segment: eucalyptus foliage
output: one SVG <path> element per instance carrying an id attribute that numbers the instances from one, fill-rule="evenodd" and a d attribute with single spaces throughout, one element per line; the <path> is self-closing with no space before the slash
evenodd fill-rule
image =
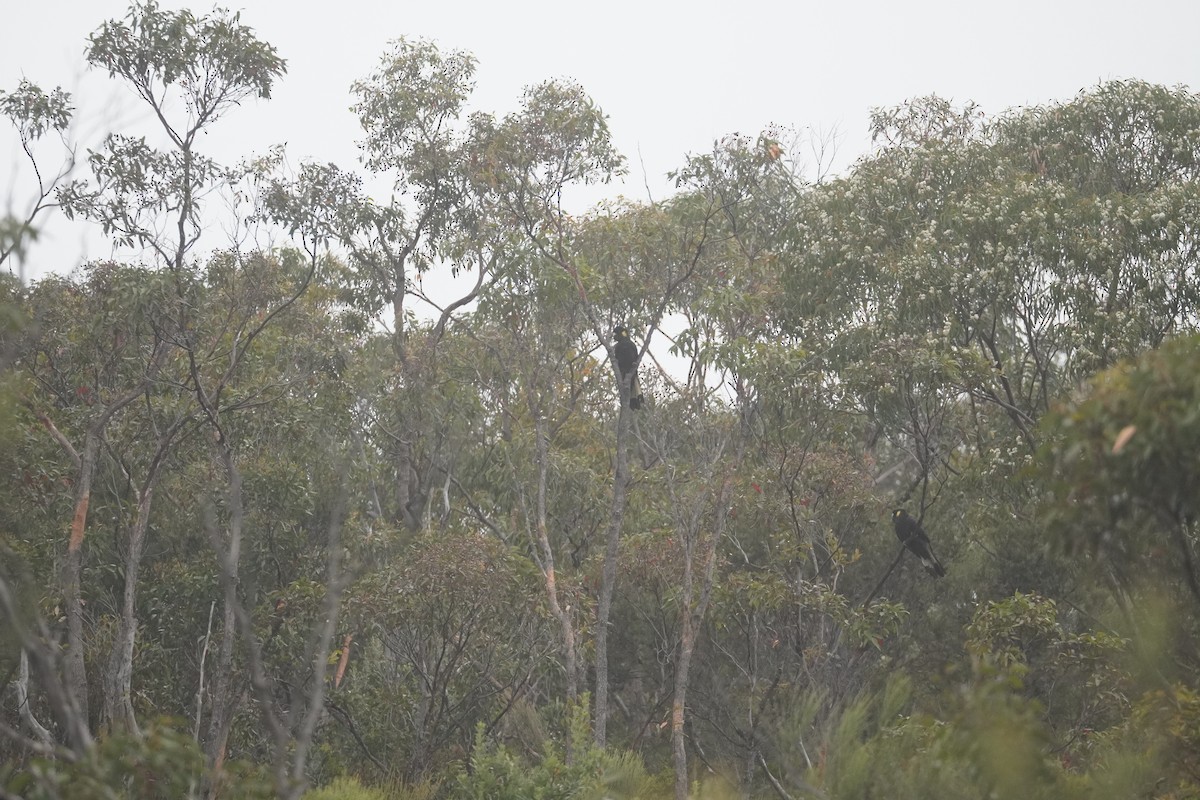
<path id="1" fill-rule="evenodd" d="M 995 115 L 930 96 L 872 113 L 873 149 L 842 175 L 805 181 L 787 129 L 720 138 L 708 152 L 681 155 L 674 195 L 651 205 L 620 199 L 571 215 L 563 197 L 624 172 L 602 105 L 569 79 L 534 82 L 507 115 L 472 108 L 476 58 L 417 38 L 398 38 L 350 93 L 363 133 L 359 170 L 320 161 L 290 166 L 282 146 L 233 168 L 204 155 L 201 136 L 247 100 L 270 98 L 287 63 L 232 11 L 196 14 L 143 2 L 90 37 L 88 61 L 134 92 L 153 113 L 151 130 L 115 130 L 87 159 L 87 176 L 46 180 L 38 204 L 99 225 L 117 254 L 64 276 L 0 284 L 0 670 L 5 676 L 0 787 L 17 796 L 242 796 L 317 797 L 1172 798 L 1197 794 L 1200 572 L 1196 544 L 1200 97 L 1186 89 L 1110 81 L 1059 103 Z M 25 82 L 0 100 L 22 146 L 70 132 L 71 98 Z M 640 347 L 647 405 L 635 413 L 622 405 L 609 348 L 614 325 L 627 325 Z M 921 520 L 948 572 L 934 580 L 904 551 L 888 522 L 899 506 Z M 258 249 L 213 237 L 222 206 L 278 248 Z M 0 227 L 0 255 L 34 253 L 34 215 Z M 462 292 L 440 301 L 425 286 L 455 277 Z"/>

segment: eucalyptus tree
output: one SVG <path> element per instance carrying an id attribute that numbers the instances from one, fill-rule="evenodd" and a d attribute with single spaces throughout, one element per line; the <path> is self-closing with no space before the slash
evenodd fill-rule
<path id="1" fill-rule="evenodd" d="M 88 580 L 82 588 L 88 613 L 87 664 L 100 667 L 106 734 L 121 726 L 139 730 L 138 717 L 192 716 L 197 739 L 204 722 L 221 721 L 213 740 L 227 738 L 247 683 L 235 658 L 227 665 L 208 655 L 212 616 L 205 631 L 205 612 L 222 600 L 203 530 L 207 527 L 204 511 L 227 478 L 210 437 L 191 435 L 210 427 L 194 399 L 191 368 L 185 350 L 173 346 L 154 380 L 106 427 L 95 472 Z M 328 309 L 333 293 L 313 291 L 265 329 L 224 390 L 222 432 L 236 445 L 234 473 L 245 502 L 221 499 L 221 513 L 240 516 L 249 535 L 234 605 L 245 653 L 252 652 L 264 597 L 288 597 L 295 584 L 314 586 L 328 609 L 303 630 L 321 633 L 305 666 L 295 666 L 306 645 L 302 635 L 281 666 L 254 662 L 258 678 L 306 687 L 278 708 L 273 695 L 261 704 L 265 712 L 282 719 L 281 770 L 277 782 L 283 792 L 299 785 L 311 709 L 324 709 L 311 672 L 325 673 L 342 580 L 336 567 L 322 575 L 326 553 L 339 558 L 343 547 L 328 547 L 329 534 L 341 533 L 335 505 L 342 478 L 334 455 L 348 438 L 348 400 L 338 375 L 351 344 Z M 107 264 L 90 267 L 87 281 L 43 280 L 30 289 L 26 306 L 36 324 L 22 345 L 18 367 L 27 377 L 27 425 L 37 423 L 68 444 L 97 406 L 128 384 L 138 385 L 144 362 L 165 337 L 173 340 L 178 281 L 172 273 Z M 256 318 L 285 298 L 308 268 L 301 257 L 241 260 L 223 253 L 189 289 L 194 336 L 219 350 L 237 334 L 227 328 L 231 319 Z M 64 472 L 38 436 L 25 436 L 16 453 L 29 479 L 12 510 L 12 544 L 41 575 L 54 560 L 51 532 L 63 503 L 55 476 Z M 52 693 L 57 682 L 51 637 L 38 645 L 30 711 L 63 705 Z M 203 381 L 208 381 L 214 363 L 200 358 Z M 222 695 L 221 671 L 231 672 Z M 59 732 L 78 730 L 59 721 Z M 131 638 L 137 630 L 136 660 Z"/>
<path id="2" fill-rule="evenodd" d="M 206 348 L 189 362 L 192 385 L 202 387 L 198 412 L 213 432 L 209 467 L 198 491 L 192 488 L 193 519 L 216 554 L 224 614 L 211 691 L 205 747 L 211 761 L 220 766 L 248 687 L 262 715 L 276 788 L 281 796 L 296 796 L 305 788 L 307 759 L 324 709 L 325 678 L 339 621 L 341 596 L 348 580 L 345 531 L 360 536 L 364 531 L 353 521 L 364 498 L 351 488 L 354 482 L 352 394 L 343 373 L 360 340 L 343 328 L 336 294 L 323 277 L 313 280 L 319 264 L 310 256 L 287 250 L 279 255 L 218 253 L 209 262 L 205 297 L 197 304 L 196 335 Z M 275 625 L 263 632 L 266 600 L 275 601 L 275 617 L 296 593 L 302 597 L 295 610 L 304 626 L 288 626 L 288 639 L 278 639 Z M 289 656 L 277 662 L 268 656 L 286 641 Z M 204 707 L 197 701 L 195 725 L 199 728 Z M 213 485 L 225 487 L 215 499 Z"/>
<path id="3" fill-rule="evenodd" d="M 1076 563 L 1046 552 L 1035 535 L 1039 486 L 1030 470 L 1060 438 L 1038 422 L 1096 369 L 1195 328 L 1195 167 L 1199 106 L 1194 94 L 1120 81 L 1083 92 L 1075 100 L 986 119 L 975 109 L 928 98 L 875 114 L 878 149 L 844 177 L 818 186 L 796 201 L 780 295 L 770 312 L 785 334 L 803 343 L 819 390 L 856 438 L 873 475 L 876 508 L 909 502 L 928 512 L 927 525 L 949 554 L 949 576 L 934 594 L 922 581 L 885 583 L 881 596 L 904 602 L 910 613 L 897 621 L 905 635 L 885 650 L 917 675 L 962 657 L 962 633 L 969 623 L 970 597 L 1003 598 L 1031 587 L 1054 599 L 1091 609 L 1095 590 Z M 877 547 L 863 547 L 861 561 L 884 573 Z"/>
<path id="4" fill-rule="evenodd" d="M 1085 375 L 1115 358 L 1159 343 L 1166 334 L 1193 326 L 1188 293 L 1196 255 L 1192 222 L 1199 105 L 1195 95 L 1119 81 L 1082 94 L 1073 102 L 1019 111 L 986 123 L 973 107 L 956 110 L 933 98 L 875 114 L 874 131 L 885 146 L 846 178 L 819 191 L 805 223 L 815 242 L 834 239 L 841 247 L 816 246 L 791 270 L 793 299 L 817 318 L 844 329 L 833 341 L 854 359 L 886 342 L 912 341 L 913 355 L 943 368 L 947 387 L 1004 415 L 1028 449 L 1035 444 L 1030 427 L 1052 402 Z M 836 301 L 821 299 L 832 289 Z"/>
<path id="5" fill-rule="evenodd" d="M 887 482 L 899 499 L 916 498 L 923 509 L 962 474 L 1014 478 L 1037 449 L 1036 421 L 1093 370 L 1193 327 L 1196 254 L 1194 228 L 1197 97 L 1183 91 L 1156 90 L 1139 83 L 1112 83 L 1052 107 L 1021 110 L 987 121 L 973 105 L 958 109 L 934 97 L 875 114 L 872 128 L 881 147 L 845 177 L 818 187 L 798 207 L 796 258 L 785 262 L 786 303 L 777 309 L 787 328 L 807 339 L 827 370 L 836 371 L 849 408 L 868 420 Z M 1007 510 L 980 505 L 976 520 L 1020 511 L 1028 497 L 1006 499 Z"/>
<path id="6" fill-rule="evenodd" d="M 265 204 L 267 215 L 312 242 L 343 248 L 349 269 L 343 274 L 346 305 L 370 322 L 389 326 L 393 365 L 383 368 L 376 396 L 363 399 L 374 446 L 385 452 L 392 473 L 387 516 L 415 531 L 425 524 L 426 503 L 447 457 L 432 430 L 441 424 L 421 398 L 436 379 L 437 347 L 456 311 L 470 303 L 493 277 L 499 253 L 495 232 L 487 227 L 471 188 L 463 110 L 473 87 L 475 58 L 461 51 L 444 52 L 430 41 L 401 38 L 392 43 L 373 73 L 353 85 L 354 107 L 366 136 L 359 144 L 368 174 L 364 177 L 330 164 L 304 164 L 296 178 L 272 180 Z M 473 273 L 475 285 L 445 305 L 424 293 L 424 279 L 439 282 L 462 273 Z M 425 302 L 438 318 L 428 330 L 417 323 Z"/>
<path id="7" fill-rule="evenodd" d="M 675 416 L 696 415 L 689 428 L 705 432 L 667 475 L 677 545 L 679 618 L 674 654 L 673 755 L 677 796 L 684 796 L 689 784 L 688 749 L 693 749 L 749 791 L 759 773 L 775 783 L 769 734 L 773 721 L 803 687 L 819 683 L 833 691 L 856 691 L 867 662 L 853 657 L 863 636 L 887 634 L 899 609 L 890 604 L 859 611 L 838 584 L 845 574 L 862 583 L 854 549 L 862 543 L 865 468 L 845 448 L 855 446 L 855 428 L 836 407 L 836 395 L 806 339 L 782 326 L 780 266 L 798 257 L 795 211 L 811 193 L 779 141 L 782 131 L 768 131 L 759 137 L 727 136 L 711 153 L 691 157 L 677 175 L 684 202 L 717 211 L 696 278 L 685 289 L 687 326 L 676 339 L 675 352 L 690 361 L 687 403 Z M 679 430 L 655 431 L 655 441 L 680 436 Z"/>
<path id="8" fill-rule="evenodd" d="M 604 114 L 576 83 L 550 80 L 527 90 L 520 111 L 498 120 L 490 115 L 476 114 L 471 125 L 471 159 L 476 168 L 473 179 L 490 212 L 502 224 L 519 231 L 533 253 L 567 275 L 579 299 L 582 319 L 593 336 L 608 348 L 605 327 L 592 306 L 570 243 L 574 229 L 563 206 L 563 192 L 574 183 L 606 182 L 621 168 L 622 160 L 611 144 Z M 596 629 L 597 707 L 595 718 L 597 742 L 603 745 L 607 700 L 607 614 L 611 601 L 608 561 L 614 561 L 627 482 L 624 441 L 629 422 L 625 402 L 619 415 L 616 477 L 609 540 L 614 557 L 607 560 Z M 535 416 L 535 450 L 540 462 L 535 503 L 526 518 L 536 520 L 535 529 L 545 523 L 544 500 L 548 462 L 546 415 L 552 412 L 535 393 L 525 395 Z M 575 683 L 574 622 L 558 600 L 552 548 L 547 540 L 539 542 L 539 558 L 549 598 L 558 616 L 569 663 L 568 685 Z"/>
<path id="9" fill-rule="evenodd" d="M 76 180 L 58 192 L 64 213 L 96 221 L 116 245 L 148 256 L 174 285 L 174 299 L 162 312 L 169 323 L 153 326 L 158 337 L 142 378 L 97 416 L 79 456 L 76 511 L 65 572 L 68 622 L 76 645 L 81 645 L 80 554 L 95 455 L 101 433 L 115 413 L 145 392 L 168 356 L 181 352 L 187 363 L 185 384 L 190 386 L 197 410 L 220 435 L 219 387 L 204 386 L 198 360 L 203 357 L 193 314 L 195 282 L 192 261 L 204 227 L 204 198 L 228 184 L 230 173 L 198 150 L 199 137 L 227 112 L 251 97 L 269 98 L 274 82 L 285 72 L 285 62 L 233 14 L 221 10 L 200 18 L 187 11 L 167 11 L 152 2 L 132 6 L 125 19 L 105 22 L 90 38 L 86 60 L 131 88 L 153 113 L 161 149 L 142 136 L 111 133 L 101 148 L 88 154 L 92 181 Z M 127 587 L 121 629 L 110 663 L 109 712 L 119 724 L 134 724 L 127 698 L 131 667 L 137 568 L 143 546 L 135 525 L 125 569 Z M 187 417 L 185 412 L 178 424 L 167 425 L 139 495 L 147 513 L 162 454 Z M 70 648 L 68 666 L 76 692 L 85 689 L 81 646 Z M 226 609 L 226 636 L 233 636 L 232 610 Z M 234 370 L 240 354 L 235 345 L 228 369 Z"/>
<path id="10" fill-rule="evenodd" d="M 690 192 L 661 205 L 639 206 L 618 204 L 578 220 L 565 213 L 561 201 L 571 182 L 607 180 L 623 163 L 611 148 L 603 115 L 576 85 L 550 82 L 529 90 L 522 110 L 501 120 L 477 116 L 475 128 L 484 167 L 479 176 L 500 216 L 520 229 L 538 256 L 570 279 L 578 296 L 582 319 L 595 343 L 604 347 L 607 361 L 612 359 L 609 331 L 617 324 L 624 324 L 642 340 L 641 354 L 644 358 L 666 315 L 687 310 L 696 291 L 693 285 L 711 265 L 706 253 L 733 204 L 711 192 Z M 634 417 L 623 399 L 617 413 L 612 496 L 608 516 L 595 623 L 595 728 L 597 744 L 605 743 L 610 692 L 608 639 L 621 538 L 631 479 L 628 450 Z M 618 384 L 618 397 L 626 398 L 629 388 Z"/>
<path id="11" fill-rule="evenodd" d="M 68 460 L 61 484 L 73 496 L 70 505 L 64 509 L 45 495 L 43 501 L 72 517 L 63 570 L 59 576 L 40 576 L 61 587 L 68 642 L 62 689 L 79 720 L 62 726 L 61 734 L 68 737 L 67 746 L 80 753 L 91 745 L 88 696 L 83 588 L 80 583 L 85 520 L 92 498 L 91 489 L 105 443 L 105 429 L 119 412 L 140 398 L 166 360 L 167 348 L 150 319 L 155 313 L 137 314 L 130 307 L 127 289 L 139 281 L 130 274 L 101 266 L 83 291 L 64 280 L 45 280 L 23 298 L 22 304 L 32 323 L 15 348 L 15 366 L 25 377 L 21 398 L 28 421 L 34 421 Z M 54 474 L 60 470 L 35 458 L 29 472 Z M 57 670 L 41 677 L 48 686 L 58 682 Z M 155 305 L 152 300 L 139 309 L 146 312 Z M 29 534 L 39 529 L 25 520 Z M 62 554 L 45 563 L 58 562 Z"/>
<path id="12" fill-rule="evenodd" d="M 1035 183 L 1055 191 L 1068 210 L 1058 218 L 1067 243 L 1060 264 L 1046 263 L 1055 280 L 1049 292 L 1079 324 L 1075 338 L 1067 339 L 1063 369 L 1070 381 L 1161 344 L 1166 337 L 1195 330 L 1197 245 L 1196 232 L 1197 195 L 1196 180 L 1200 171 L 1200 95 L 1181 87 L 1169 88 L 1138 81 L 1114 81 L 1080 93 L 1073 101 L 1006 115 L 995 123 L 997 145 L 1004 155 L 1032 175 Z M 1039 369 L 1055 349 L 1044 347 Z"/>
<path id="13" fill-rule="evenodd" d="M 504 466 L 504 481 L 476 487 L 468 497 L 471 514 L 507 541 L 511 526 L 495 513 L 497 501 L 517 507 L 531 557 L 540 568 L 548 607 L 559 623 L 566 694 L 573 698 L 582 691 L 579 659 L 590 633 L 601 637 L 583 586 L 595 568 L 615 582 L 616 560 L 609 551 L 614 509 L 609 483 L 614 444 L 608 420 L 620 413 L 620 396 L 629 386 L 613 388 L 613 371 L 594 354 L 607 335 L 598 342 L 588 312 L 602 312 L 605 333 L 620 321 L 645 319 L 662 300 L 655 291 L 680 262 L 679 243 L 688 241 L 672 209 L 613 203 L 578 220 L 564 246 L 589 273 L 585 301 L 572 274 L 527 245 L 509 252 L 523 253 L 524 261 L 512 259 L 461 331 L 475 343 L 477 356 L 463 379 L 480 388 L 490 411 L 482 417 L 489 457 Z M 629 481 L 629 455 L 617 453 L 618 481 Z M 648 288 L 644 294 L 631 292 L 633 286 Z M 616 509 L 625 513 L 623 498 Z"/>
<path id="14" fill-rule="evenodd" d="M 185 10 L 176 12 L 163 10 L 154 2 L 132 5 L 125 19 L 105 22 L 90 38 L 87 53 L 88 64 L 127 84 L 148 107 L 158 124 L 157 134 L 166 140 L 163 148 L 154 147 L 143 137 L 115 133 L 108 136 L 100 150 L 88 153 L 93 182 L 73 181 L 59 193 L 64 212 L 97 221 L 118 245 L 144 248 L 164 266 L 183 273 L 203 231 L 202 209 L 204 197 L 226 181 L 228 171 L 196 149 L 199 137 L 224 115 L 251 97 L 269 98 L 275 82 L 285 73 L 286 63 L 271 45 L 257 39 L 252 29 L 240 23 L 240 15 L 221 11 L 200 18 Z"/>
<path id="15" fill-rule="evenodd" d="M 68 135 L 74 110 L 70 94 L 57 87 L 49 93 L 24 78 L 13 92 L 0 90 L 0 114 L 8 118 L 16 130 L 22 150 L 33 174 L 36 188 L 34 198 L 23 212 L 0 218 L 0 268 L 12 257 L 23 264 L 17 275 L 24 282 L 23 260 L 29 244 L 37 235 L 36 221 L 39 216 L 56 206 L 54 193 L 74 170 L 76 150 Z M 58 138 L 63 150 L 61 161 L 53 171 L 47 170 L 38 143 L 52 134 Z"/>
<path id="16" fill-rule="evenodd" d="M 23 399 L 28 411 L 69 459 L 74 498 L 73 511 L 61 580 L 67 628 L 66 683 L 86 721 L 89 717 L 88 680 L 86 670 L 85 607 L 82 583 L 83 547 L 94 479 L 108 441 L 106 430 L 124 409 L 153 394 L 152 387 L 171 359 L 169 312 L 164 309 L 164 295 L 173 300 L 175 290 L 144 271 L 97 264 L 86 286 L 78 288 L 65 281 L 45 281 L 30 296 L 29 310 L 35 325 L 17 363 L 36 389 Z M 136 539 L 143 535 L 149 509 L 141 506 L 128 533 Z M 148 504 L 157 470 L 151 468 L 139 492 Z M 180 429 L 173 421 L 168 427 L 175 433 Z M 128 576 L 136 580 L 136 569 Z"/>
<path id="17" fill-rule="evenodd" d="M 492 480 L 464 485 L 471 516 L 511 544 L 512 531 L 497 519 L 496 504 L 519 511 L 519 527 L 525 533 L 525 549 L 540 571 L 548 610 L 558 623 L 565 695 L 572 703 L 584 689 L 580 659 L 584 643 L 580 632 L 588 628 L 578 569 L 590 552 L 589 540 L 601 507 L 596 487 L 604 483 L 596 473 L 604 468 L 597 457 L 604 440 L 598 408 L 610 387 L 590 352 L 592 345 L 575 288 L 567 276 L 534 256 L 521 265 L 512 263 L 480 303 L 462 334 L 463 343 L 477 356 L 462 363 L 463 380 L 475 386 L 489 411 L 476 421 L 487 450 Z M 471 472 L 487 466 L 473 458 Z"/>

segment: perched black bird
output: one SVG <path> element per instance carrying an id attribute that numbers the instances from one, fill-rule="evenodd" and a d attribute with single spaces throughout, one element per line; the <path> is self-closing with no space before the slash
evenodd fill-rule
<path id="1" fill-rule="evenodd" d="M 912 517 L 904 509 L 896 509 L 892 516 L 896 535 L 906 548 L 916 555 L 928 571 L 938 577 L 943 577 L 946 572 L 933 552 L 929 539 L 918 521 Z"/>
<path id="2" fill-rule="evenodd" d="M 637 373 L 639 354 L 637 346 L 633 343 L 625 326 L 619 324 L 614 330 L 613 334 L 615 343 L 614 352 L 615 358 L 619 372 L 619 378 L 623 382 L 632 374 L 632 378 L 628 378 L 630 387 L 630 398 L 629 407 L 634 410 L 640 409 L 643 404 L 643 397 Z"/>

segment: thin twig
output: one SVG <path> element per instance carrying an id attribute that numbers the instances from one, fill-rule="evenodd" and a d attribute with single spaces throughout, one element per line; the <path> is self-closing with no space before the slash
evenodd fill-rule
<path id="1" fill-rule="evenodd" d="M 905 545 L 901 544 L 896 557 L 886 572 L 872 590 L 862 605 L 863 609 L 866 609 L 892 573 L 905 553 Z"/>

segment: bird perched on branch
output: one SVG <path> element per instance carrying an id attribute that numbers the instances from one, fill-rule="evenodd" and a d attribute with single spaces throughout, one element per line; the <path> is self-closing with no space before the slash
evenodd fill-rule
<path id="1" fill-rule="evenodd" d="M 938 577 L 942 577 L 946 574 L 944 569 L 933 552 L 929 539 L 919 522 L 902 509 L 895 509 L 892 516 L 895 533 L 904 546 L 919 558 L 927 571 Z"/>
<path id="2" fill-rule="evenodd" d="M 633 343 L 625 326 L 619 325 L 614 328 L 613 334 L 615 343 L 614 352 L 619 378 L 623 384 L 627 379 L 630 387 L 629 402 L 629 407 L 634 410 L 640 409 L 643 404 L 643 397 L 637 373 L 639 354 L 637 346 Z"/>

